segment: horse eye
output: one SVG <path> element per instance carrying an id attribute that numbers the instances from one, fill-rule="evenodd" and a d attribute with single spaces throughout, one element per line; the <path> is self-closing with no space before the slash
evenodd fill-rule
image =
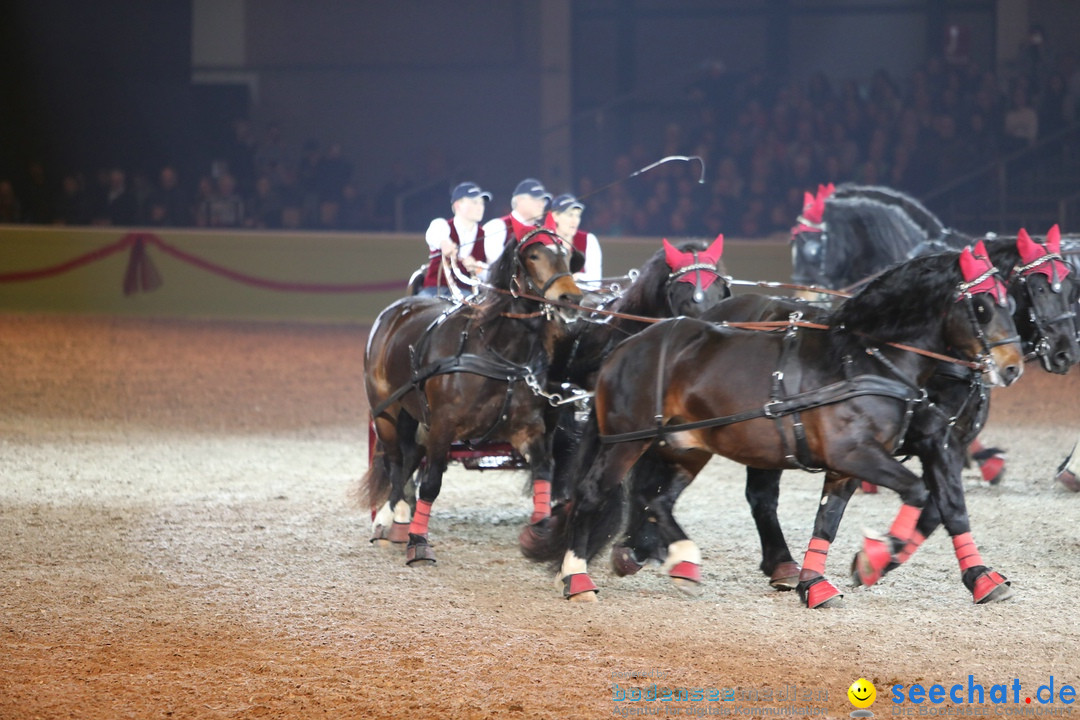
<path id="1" fill-rule="evenodd" d="M 977 319 L 980 323 L 985 324 L 990 321 L 990 313 L 984 301 L 981 301 L 975 304 L 975 311 Z"/>

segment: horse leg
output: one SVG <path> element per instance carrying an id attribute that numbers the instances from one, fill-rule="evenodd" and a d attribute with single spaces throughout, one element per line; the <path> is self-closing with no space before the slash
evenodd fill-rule
<path id="1" fill-rule="evenodd" d="M 827 472 L 815 520 L 814 529 L 805 554 L 796 589 L 800 599 L 809 609 L 841 606 L 843 595 L 825 576 L 825 568 L 829 547 L 834 539 L 847 504 L 859 483 L 858 479 L 846 477 L 832 472 Z"/>
<path id="2" fill-rule="evenodd" d="M 799 579 L 800 567 L 793 559 L 779 523 L 777 512 L 780 478 L 783 471 L 746 467 L 745 496 L 750 508 L 759 536 L 762 548 L 762 561 L 759 567 L 763 573 L 770 577 L 770 585 L 777 590 L 790 590 L 795 588 Z"/>
<path id="3" fill-rule="evenodd" d="M 449 442 L 439 445 L 430 443 L 430 438 L 427 448 L 427 462 L 421 473 L 421 480 L 418 488 L 415 511 L 409 527 L 408 542 L 406 549 L 406 565 L 434 565 L 436 558 L 428 540 L 428 528 L 431 508 L 441 489 L 442 478 L 446 468 L 449 448 Z"/>
<path id="4" fill-rule="evenodd" d="M 386 456 L 387 471 L 390 478 L 390 496 L 388 501 L 373 519 L 374 523 L 372 542 L 379 545 L 402 544 L 408 541 L 409 525 L 415 500 L 413 491 L 406 487 L 423 458 L 423 449 L 415 440 L 419 423 L 407 413 L 401 411 L 395 423 L 393 451 Z"/>
<path id="5" fill-rule="evenodd" d="M 624 500 L 623 480 L 634 464 L 647 448 L 650 443 L 638 441 L 601 446 L 593 457 L 587 473 L 575 492 L 568 520 L 566 550 L 556 582 L 562 582 L 564 596 L 573 601 L 596 601 L 597 587 L 587 573 L 587 561 L 593 558 L 616 533 L 621 525 Z M 586 452 L 593 449 L 582 445 Z"/>
<path id="6" fill-rule="evenodd" d="M 675 488 L 675 467 L 661 460 L 657 449 L 652 448 L 637 460 L 625 481 L 629 491 L 629 508 L 625 535 L 612 547 L 611 558 L 613 570 L 619 576 L 636 574 L 650 559 L 662 564 L 667 558 L 665 543 L 662 541 L 658 525 L 658 508 L 663 504 L 673 506 L 685 485 Z"/>
<path id="7" fill-rule="evenodd" d="M 986 447 L 976 438 L 968 447 L 968 451 L 973 459 L 977 464 L 984 481 L 992 485 L 998 485 L 1005 477 L 1005 451 L 996 447 Z"/>

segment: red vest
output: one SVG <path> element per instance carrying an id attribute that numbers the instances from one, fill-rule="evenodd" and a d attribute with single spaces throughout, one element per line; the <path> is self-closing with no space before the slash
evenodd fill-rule
<path id="1" fill-rule="evenodd" d="M 429 253 L 429 265 L 424 280 L 423 287 L 435 287 L 448 286 L 448 281 L 442 269 L 442 256 L 441 249 L 435 249 Z M 478 226 L 476 238 L 472 249 L 471 256 L 481 262 L 486 262 L 486 253 L 484 245 L 484 233 L 482 227 Z M 460 247 L 460 239 L 452 217 L 448 221 L 450 229 L 450 238 L 456 247 Z M 464 276 L 469 274 L 460 258 L 456 263 Z"/>

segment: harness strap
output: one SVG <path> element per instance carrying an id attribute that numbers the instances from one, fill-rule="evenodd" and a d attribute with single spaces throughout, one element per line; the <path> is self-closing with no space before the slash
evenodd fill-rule
<path id="1" fill-rule="evenodd" d="M 718 427 L 764 417 L 771 419 L 868 395 L 894 398 L 910 404 L 922 399 L 922 393 L 899 381 L 875 375 L 860 375 L 847 380 L 837 382 L 817 389 L 796 394 L 781 400 L 770 401 L 761 407 L 740 412 L 731 415 L 672 425 L 665 425 L 655 428 L 608 435 L 600 434 L 600 441 L 605 444 L 657 438 L 674 433 L 712 427 Z"/>

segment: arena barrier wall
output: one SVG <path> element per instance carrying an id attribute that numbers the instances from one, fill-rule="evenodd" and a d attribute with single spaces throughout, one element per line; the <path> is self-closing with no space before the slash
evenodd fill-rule
<path id="1" fill-rule="evenodd" d="M 427 247 L 419 234 L 286 232 L 52 227 L 0 225 L 0 311 L 176 318 L 370 324 L 381 309 L 403 295 L 407 278 L 422 264 Z M 730 273 L 739 279 L 785 281 L 790 278 L 790 252 L 785 236 L 770 240 L 742 241 L 725 239 L 724 258 Z M 605 274 L 616 275 L 639 266 L 660 247 L 660 238 L 602 238 Z"/>

